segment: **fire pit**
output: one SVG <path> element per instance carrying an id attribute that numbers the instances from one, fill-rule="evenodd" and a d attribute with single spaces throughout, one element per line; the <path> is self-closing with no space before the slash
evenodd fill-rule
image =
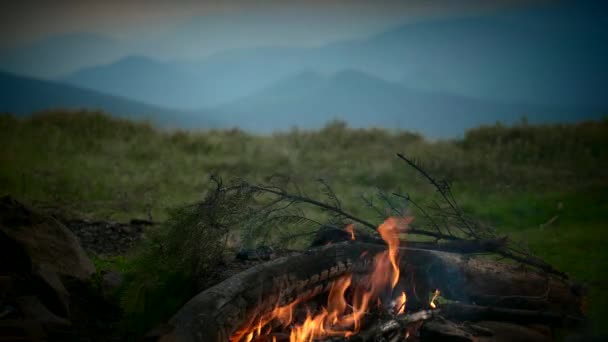
<path id="1" fill-rule="evenodd" d="M 445 339 L 463 341 L 524 340 L 551 340 L 551 328 L 576 325 L 582 321 L 582 294 L 580 288 L 565 279 L 518 264 L 499 262 L 487 257 L 482 258 L 433 250 L 403 247 L 403 237 L 411 218 L 390 218 L 377 228 L 385 244 L 357 242 L 351 229 L 353 240 L 319 247 L 295 256 L 279 258 L 251 268 L 204 291 L 188 302 L 170 321 L 170 326 L 160 341 L 201 341 L 210 342 L 273 341 L 307 342 L 318 341 L 404 341 Z"/>

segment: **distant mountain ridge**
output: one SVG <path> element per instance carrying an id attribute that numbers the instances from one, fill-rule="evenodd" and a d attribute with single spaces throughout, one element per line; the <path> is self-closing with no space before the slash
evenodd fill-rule
<path id="1" fill-rule="evenodd" d="M 0 69 L 13 73 L 38 78 L 43 78 L 47 79 L 60 77 L 65 74 L 73 72 L 74 68 L 83 68 L 116 60 L 127 48 L 122 42 L 94 33 L 81 32 L 60 35 L 37 41 L 9 50 L 0 50 Z"/>
<path id="2" fill-rule="evenodd" d="M 215 108 L 211 111 L 232 122 L 239 122 L 242 128 L 267 133 L 274 128 L 287 129 L 293 126 L 293 118 L 297 118 L 298 127 L 320 128 L 330 119 L 338 119 L 343 120 L 356 127 L 372 126 L 404 129 L 419 132 L 431 137 L 452 137 L 462 135 L 465 130 L 482 124 L 492 124 L 498 121 L 509 124 L 518 121 L 525 116 L 531 123 L 550 122 L 571 122 L 580 120 L 582 114 L 568 109 L 530 104 L 512 103 L 507 104 L 470 98 L 457 95 L 426 92 L 406 87 L 399 83 L 386 81 L 355 70 L 349 69 L 327 76 L 312 72 L 304 72 L 233 103 Z M 601 118 L 601 112 L 584 114 L 589 118 Z"/>
<path id="3" fill-rule="evenodd" d="M 451 18 L 407 24 L 369 38 L 338 42 L 315 48 L 275 47 L 243 48 L 218 53 L 194 62 L 157 62 L 147 57 L 127 57 L 110 64 L 85 68 L 58 79 L 74 85 L 123 96 L 158 105 L 190 109 L 225 104 L 253 94 L 306 70 L 328 74 L 347 69 L 353 69 L 392 82 L 400 82 L 410 88 L 431 92 L 449 93 L 496 102 L 532 103 L 549 106 L 588 109 L 607 109 L 608 97 L 604 86 L 608 78 L 608 29 L 598 30 L 588 23 L 589 18 L 598 21 L 608 18 L 607 14 L 588 8 L 576 11 L 565 5 L 557 6 L 557 10 L 548 11 L 543 8 L 523 13 L 516 11 L 492 15 Z"/>
<path id="4" fill-rule="evenodd" d="M 34 112 L 52 109 L 78 110 L 82 109 L 93 110 L 101 110 L 117 116 L 131 119 L 150 120 L 160 126 L 173 127 L 211 127 L 215 124 L 201 112 L 188 112 L 159 107 L 137 102 L 125 98 L 100 93 L 54 82 L 26 77 L 0 71 L 0 112 L 21 115 L 27 115 Z"/>

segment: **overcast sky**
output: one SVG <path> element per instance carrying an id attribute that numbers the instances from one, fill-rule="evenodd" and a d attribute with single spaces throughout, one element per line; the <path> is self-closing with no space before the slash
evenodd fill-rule
<path id="1" fill-rule="evenodd" d="M 93 1 L 87 0 L 70 0 L 42 1 L 22 0 L 3 3 L 0 13 L 0 42 L 5 49 L 28 44 L 48 37 L 70 33 L 86 32 L 95 33 L 136 44 L 169 35 L 201 35 L 201 46 L 193 51 L 184 51 L 185 56 L 209 53 L 228 48 L 247 47 L 258 45 L 318 45 L 341 39 L 369 35 L 402 23 L 440 17 L 465 15 L 506 10 L 515 7 L 527 6 L 541 2 L 532 0 L 372 0 L 368 1 L 360 0 L 268 0 L 264 1 L 246 0 L 203 1 L 187 0 L 170 1 L 152 0 Z M 179 46 L 180 37 L 173 36 L 174 45 Z M 551 1 L 541 1 L 545 4 Z"/>

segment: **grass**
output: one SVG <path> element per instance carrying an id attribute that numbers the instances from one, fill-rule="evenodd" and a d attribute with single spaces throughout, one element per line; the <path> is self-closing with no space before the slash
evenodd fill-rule
<path id="1" fill-rule="evenodd" d="M 369 217 L 369 212 L 360 200 L 361 194 L 373 194 L 378 190 L 407 192 L 422 200 L 432 195 L 433 189 L 394 155 L 400 151 L 418 160 L 430 173 L 452 180 L 455 194 L 466 211 L 503 232 L 526 242 L 534 252 L 590 286 L 589 312 L 593 319 L 595 332 L 608 334 L 608 301 L 602 291 L 608 284 L 608 252 L 604 247 L 608 239 L 605 230 L 608 216 L 608 121 L 563 125 L 530 126 L 524 123 L 513 127 L 498 125 L 478 128 L 467 133 L 461 140 L 429 141 L 414 133 L 376 129 L 351 129 L 339 122 L 331 123 L 319 131 L 290 131 L 267 136 L 250 135 L 237 130 L 195 132 L 158 130 L 147 124 L 120 120 L 98 113 L 49 112 L 21 119 L 6 114 L 0 117 L 0 194 L 7 193 L 42 206 L 56 206 L 84 216 L 120 220 L 151 217 L 159 222 L 167 219 L 167 209 L 200 200 L 207 189 L 209 173 L 216 173 L 226 178 L 243 178 L 264 183 L 272 174 L 286 174 L 299 183 L 304 191 L 312 195 L 319 193 L 317 178 L 325 178 L 340 196 L 343 204 L 357 215 Z M 102 268 L 132 268 L 128 260 L 99 260 L 95 263 Z M 550 225 L 540 226 L 554 218 Z"/>

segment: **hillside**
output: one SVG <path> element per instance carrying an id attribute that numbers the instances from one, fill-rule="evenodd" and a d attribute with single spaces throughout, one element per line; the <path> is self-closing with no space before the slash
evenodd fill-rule
<path id="1" fill-rule="evenodd" d="M 204 81 L 190 70 L 183 70 L 179 64 L 160 62 L 143 56 L 129 56 L 112 63 L 83 69 L 67 76 L 60 78 L 59 81 L 80 87 L 126 97 L 134 100 L 172 108 L 191 109 L 199 109 L 204 102 L 199 99 L 209 97 Z"/>
<path id="2" fill-rule="evenodd" d="M 317 131 L 294 131 L 267 136 L 255 136 L 236 130 L 197 132 L 159 130 L 147 125 L 114 118 L 102 114 L 52 112 L 24 118 L 0 115 L 0 195 L 8 194 L 43 207 L 96 219 L 128 220 L 132 218 L 150 218 L 158 222 L 167 218 L 167 209 L 185 205 L 201 199 L 209 184 L 209 173 L 221 175 L 227 184 L 232 180 L 244 179 L 255 182 L 281 181 L 269 176 L 287 174 L 303 193 L 324 200 L 318 178 L 327 180 L 339 196 L 343 207 L 355 215 L 368 218 L 373 222 L 383 219 L 365 204 L 361 197 L 376 199 L 377 191 L 406 193 L 421 201 L 431 201 L 435 193 L 432 187 L 394 155 L 402 152 L 417 160 L 434 176 L 450 180 L 456 196 L 464 210 L 480 221 L 530 245 L 532 251 L 590 286 L 589 311 L 598 331 L 605 332 L 608 303 L 604 290 L 608 275 L 605 228 L 608 212 L 606 173 L 608 166 L 608 122 L 590 122 L 568 125 L 517 125 L 513 127 L 497 125 L 472 129 L 460 140 L 431 142 L 405 131 L 398 132 L 379 129 L 353 129 L 336 122 Z M 414 210 L 409 204 L 396 201 L 397 207 Z M 124 259 L 108 260 L 124 265 Z M 281 231 L 276 234 L 289 234 L 295 232 Z M 159 302 L 166 304 L 166 295 Z"/>
<path id="3" fill-rule="evenodd" d="M 212 127 L 212 121 L 207 119 L 201 114 L 169 109 L 150 105 L 134 101 L 121 97 L 104 94 L 63 84 L 0 72 L 0 112 L 26 115 L 35 112 L 61 108 L 62 109 L 78 110 L 82 109 L 108 111 L 119 117 L 144 120 L 150 120 L 162 126 L 174 127 L 178 126 L 183 127 L 187 126 L 194 127 Z"/>

